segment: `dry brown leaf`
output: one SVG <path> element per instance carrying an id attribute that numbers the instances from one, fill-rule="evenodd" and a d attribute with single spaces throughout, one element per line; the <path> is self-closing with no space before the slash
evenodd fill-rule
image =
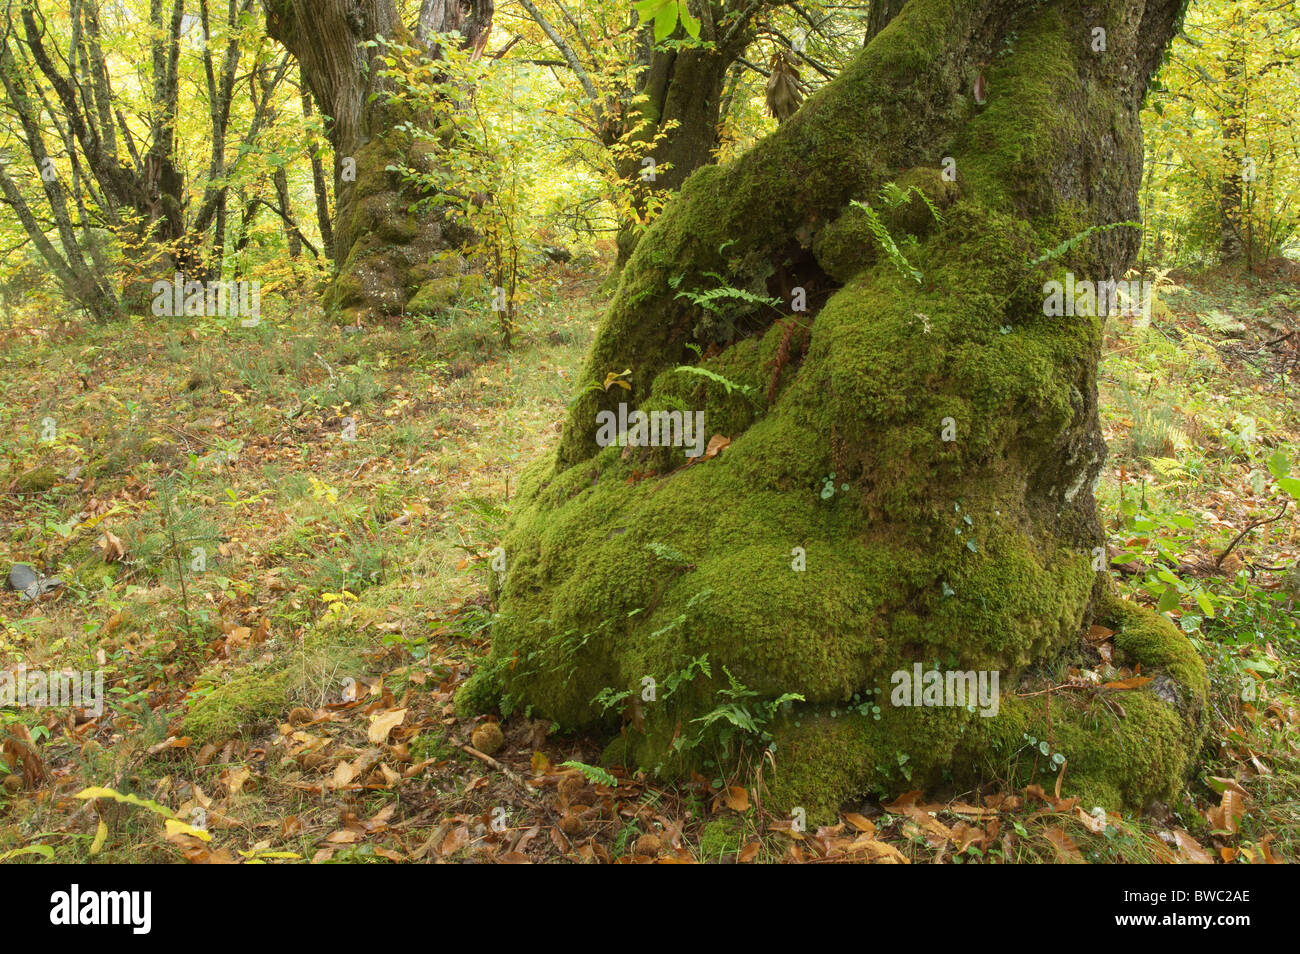
<path id="1" fill-rule="evenodd" d="M 874 835 L 876 831 L 876 826 L 868 819 L 857 813 L 846 813 L 844 817 L 848 824 L 858 831 L 870 835 Z"/>
<path id="2" fill-rule="evenodd" d="M 121 540 L 109 531 L 105 530 L 97 542 L 102 551 L 104 562 L 108 563 L 120 561 L 124 558 L 126 552 Z"/>
<path id="3" fill-rule="evenodd" d="M 1102 688 L 1117 690 L 1131 690 L 1142 686 L 1152 681 L 1152 677 L 1144 676 L 1134 676 L 1126 679 L 1108 682 L 1104 683 Z"/>
<path id="4" fill-rule="evenodd" d="M 729 786 L 725 791 L 723 795 L 723 800 L 727 807 L 734 811 L 742 813 L 749 809 L 749 798 L 747 790 L 740 786 Z"/>
<path id="5" fill-rule="evenodd" d="M 403 708 L 390 710 L 372 717 L 367 736 L 371 744 L 377 745 L 385 743 L 391 730 L 400 724 L 405 720 L 407 709 Z"/>
<path id="6" fill-rule="evenodd" d="M 1229 787 L 1222 792 L 1220 804 L 1210 809 L 1206 813 L 1208 820 L 1215 831 L 1225 832 L 1229 834 L 1236 834 L 1239 829 L 1238 820 L 1245 814 L 1245 806 L 1243 796 Z"/>
<path id="7" fill-rule="evenodd" d="M 714 435 L 709 441 L 703 455 L 700 459 L 707 460 L 714 458 L 731 444 L 731 438 L 721 435 Z"/>
<path id="8" fill-rule="evenodd" d="M 1173 833 L 1180 852 L 1185 857 L 1185 863 L 1202 864 L 1213 864 L 1212 858 L 1192 836 L 1183 829 L 1175 829 Z"/>
<path id="9" fill-rule="evenodd" d="M 845 851 L 850 854 L 864 851 L 872 862 L 885 863 L 910 864 L 909 860 L 895 846 L 864 836 L 853 842 Z"/>
<path id="10" fill-rule="evenodd" d="M 1062 860 L 1081 863 L 1085 863 L 1084 857 L 1076 844 L 1064 830 L 1058 827 L 1053 826 L 1045 829 L 1043 833 L 1056 849 Z"/>

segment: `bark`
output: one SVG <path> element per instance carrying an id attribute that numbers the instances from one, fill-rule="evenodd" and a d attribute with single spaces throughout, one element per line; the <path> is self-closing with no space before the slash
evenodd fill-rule
<path id="1" fill-rule="evenodd" d="M 310 158 L 317 223 L 322 242 L 331 261 L 334 261 L 334 243 L 330 210 L 330 196 L 324 173 L 324 168 L 319 151 L 313 147 L 310 152 Z M 310 117 L 313 112 L 310 93 L 304 87 L 302 95 L 302 109 L 304 117 Z"/>
<path id="2" fill-rule="evenodd" d="M 1232 37 L 1224 64 L 1224 79 L 1221 89 L 1220 127 L 1222 131 L 1222 153 L 1223 169 L 1219 195 L 1220 216 L 1219 257 L 1221 264 L 1233 265 L 1250 253 L 1243 239 L 1243 172 L 1242 163 L 1246 149 L 1246 129 L 1245 120 L 1247 91 L 1246 54 L 1243 36 L 1244 26 L 1240 11 L 1234 11 L 1231 22 Z"/>
<path id="3" fill-rule="evenodd" d="M 730 165 L 699 170 L 635 249 L 591 351 L 558 450 L 525 473 L 502 545 L 507 556 L 489 662 L 459 694 L 463 709 L 519 705 L 565 726 L 618 731 L 617 714 L 593 699 L 626 701 L 624 729 L 605 754 L 668 775 L 698 770 L 704 757 L 735 759 L 738 737 L 771 750 L 770 807 L 828 817 L 843 799 L 873 789 L 917 788 L 945 777 L 976 785 L 984 772 L 1032 774 L 1024 737 L 1047 740 L 1070 759 L 1066 788 L 1110 809 L 1169 797 L 1181 787 L 1204 730 L 1206 670 L 1190 644 L 1167 620 L 1113 599 L 1092 486 L 1105 459 L 1095 389 L 1104 315 L 1057 316 L 1046 306 L 1050 279 L 1105 281 L 1122 275 L 1138 250 L 1137 195 L 1141 169 L 1140 102 L 1181 14 L 1182 0 L 910 0 L 855 61 L 786 123 Z M 1101 731 L 1086 696 L 1042 693 L 1042 674 L 1089 651 L 1082 637 L 1094 620 L 1113 630 L 1120 657 L 1152 678 Z M 892 677 L 939 658 L 956 670 L 1001 674 L 1001 714 L 987 719 L 954 707 L 891 705 Z M 630 430 L 621 449 L 606 416 L 640 409 L 703 415 L 697 458 Z M 734 704 L 737 682 L 756 694 L 742 705 L 759 726 L 747 734 L 718 728 L 717 706 Z M 639 703 L 648 676 L 660 687 L 659 703 Z M 1107 30 L 1107 53 L 1092 52 L 1092 28 Z M 629 368 L 631 390 L 599 386 Z M 789 714 L 770 706 L 790 692 L 802 698 Z"/>
<path id="4" fill-rule="evenodd" d="M 556 4 L 570 29 L 567 33 L 550 20 L 533 0 L 520 0 L 522 6 L 548 37 L 580 83 L 587 98 L 588 124 L 607 148 L 622 140 L 656 145 L 636 156 L 629 156 L 616 164 L 616 172 L 630 193 L 638 220 L 647 218 L 649 192 L 678 189 L 694 170 L 712 162 L 716 147 L 727 73 L 754 37 L 754 19 L 765 10 L 777 5 L 773 0 L 711 0 L 690 5 L 701 21 L 700 46 L 675 49 L 655 47 L 651 23 L 636 30 L 631 56 L 639 71 L 632 88 L 609 92 L 597 88 L 593 51 L 564 4 Z M 638 242 L 642 228 L 634 222 L 622 222 L 619 230 L 617 267 L 621 268 Z M 680 25 L 672 39 L 679 42 L 689 38 Z M 653 171 L 644 166 L 642 158 L 654 160 Z"/>
<path id="5" fill-rule="evenodd" d="M 653 48 L 653 28 L 648 23 L 640 33 L 639 57 L 644 65 L 635 93 L 647 98 L 629 110 L 622 129 L 635 141 L 658 143 L 644 154 L 654 161 L 653 179 L 644 179 L 642 157 L 631 157 L 619 165 L 618 174 L 635 189 L 678 190 L 694 170 L 712 162 L 717 144 L 723 89 L 728 69 L 744 48 L 691 48 L 671 50 Z M 618 235 L 618 266 L 625 264 L 641 235 L 640 228 L 624 227 Z"/>
<path id="6" fill-rule="evenodd" d="M 393 0 L 264 0 L 268 33 L 293 54 L 319 109 L 328 117 L 328 137 L 335 153 L 333 255 L 338 271 L 326 304 L 355 321 L 368 316 L 401 314 L 428 284 L 439 279 L 433 260 L 464 238 L 447 230 L 439 216 L 411 213 L 410 206 L 419 199 L 390 166 L 426 170 L 438 157 L 395 127 L 410 118 L 389 101 L 376 47 L 364 45 L 380 36 L 410 43 L 415 40 L 400 20 Z M 417 28 L 426 38 L 432 29 L 460 32 L 465 46 L 481 50 L 490 29 L 493 4 L 488 0 L 474 0 L 470 3 L 425 0 Z"/>
<path id="7" fill-rule="evenodd" d="M 865 42 L 869 43 L 877 35 L 894 19 L 904 6 L 907 0 L 871 0 L 868 18 L 868 25 Z"/>

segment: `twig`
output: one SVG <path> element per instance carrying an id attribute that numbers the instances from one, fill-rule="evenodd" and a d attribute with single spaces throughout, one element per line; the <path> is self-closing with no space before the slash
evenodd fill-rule
<path id="1" fill-rule="evenodd" d="M 468 754 L 476 758 L 505 775 L 509 779 L 526 792 L 532 793 L 528 788 L 524 779 L 504 764 L 467 744 L 463 744 L 452 741 L 452 744 Z"/>
<path id="2" fill-rule="evenodd" d="M 183 430 L 163 422 L 163 426 L 180 435 L 187 440 L 192 440 L 209 447 L 216 446 Z"/>
<path id="3" fill-rule="evenodd" d="M 315 352 L 312 354 L 322 366 L 326 369 L 330 376 L 331 386 L 336 385 L 337 381 L 337 377 L 332 368 L 319 353 Z"/>
<path id="4" fill-rule="evenodd" d="M 1280 520 L 1286 513 L 1290 500 L 1285 500 L 1278 514 L 1271 518 L 1251 523 L 1240 533 L 1235 537 L 1215 562 L 1215 567 L 1218 568 L 1237 545 L 1247 534 L 1253 530 Z"/>

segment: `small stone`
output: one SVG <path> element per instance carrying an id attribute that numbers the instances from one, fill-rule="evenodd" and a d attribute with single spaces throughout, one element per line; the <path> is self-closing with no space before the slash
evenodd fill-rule
<path id="1" fill-rule="evenodd" d="M 32 567 L 25 564 L 17 564 L 12 567 L 8 576 L 7 586 L 12 590 L 24 591 L 40 580 L 40 574 Z"/>

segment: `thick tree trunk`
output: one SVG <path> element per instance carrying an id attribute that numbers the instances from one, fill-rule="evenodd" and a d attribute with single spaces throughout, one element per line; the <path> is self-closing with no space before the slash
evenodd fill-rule
<path id="1" fill-rule="evenodd" d="M 616 728 L 625 701 L 625 731 L 606 755 L 668 773 L 695 769 L 702 758 L 735 757 L 733 722 L 716 719 L 731 677 L 758 693 L 741 704 L 757 727 L 748 740 L 775 747 L 769 806 L 823 816 L 865 789 L 915 787 L 946 777 L 977 784 L 983 771 L 1034 771 L 1043 757 L 1023 755 L 1029 735 L 1069 758 L 1066 784 L 1094 805 L 1138 805 L 1178 790 L 1203 730 L 1205 670 L 1190 645 L 1169 622 L 1112 598 L 1093 489 L 1105 456 L 1097 412 L 1096 374 L 1104 318 L 1079 299 L 1065 318 L 1051 306 L 1049 279 L 1103 282 L 1121 276 L 1138 249 L 1137 200 L 1141 163 L 1140 102 L 1181 12 L 1182 0 L 911 0 L 844 73 L 735 163 L 699 170 L 638 245 L 592 348 L 583 381 L 631 370 L 630 389 L 592 387 L 573 403 L 557 454 L 526 473 L 504 541 L 506 564 L 490 661 L 459 696 L 467 710 L 501 698 L 565 725 Z M 1083 636 L 1094 619 L 1115 631 L 1116 656 L 1154 681 L 1125 695 L 1122 716 L 1083 693 L 1041 693 L 1064 659 L 1092 659 Z M 977 703 L 987 718 L 942 701 L 916 707 L 890 694 L 897 677 L 938 661 L 955 671 L 1000 674 L 1000 704 Z M 629 420 L 622 450 L 610 419 L 637 409 L 685 414 L 648 432 Z M 765 707 L 789 692 L 804 699 L 789 715 Z"/>
<path id="2" fill-rule="evenodd" d="M 396 127 L 408 119 L 387 100 L 376 47 L 363 45 L 379 37 L 412 43 L 413 39 L 400 20 L 393 0 L 265 0 L 268 33 L 293 53 L 319 108 L 329 117 L 328 135 L 335 152 L 333 254 L 338 271 L 326 304 L 354 321 L 370 316 L 400 314 L 428 283 L 439 281 L 441 270 L 456 266 L 440 253 L 459 244 L 460 237 L 447 231 L 440 216 L 413 213 L 410 206 L 419 198 L 389 166 L 426 171 L 437 158 L 430 149 Z M 448 32 L 461 31 L 466 45 L 481 48 L 491 25 L 491 0 L 455 1 L 425 2 L 419 29 L 427 23 Z"/>

